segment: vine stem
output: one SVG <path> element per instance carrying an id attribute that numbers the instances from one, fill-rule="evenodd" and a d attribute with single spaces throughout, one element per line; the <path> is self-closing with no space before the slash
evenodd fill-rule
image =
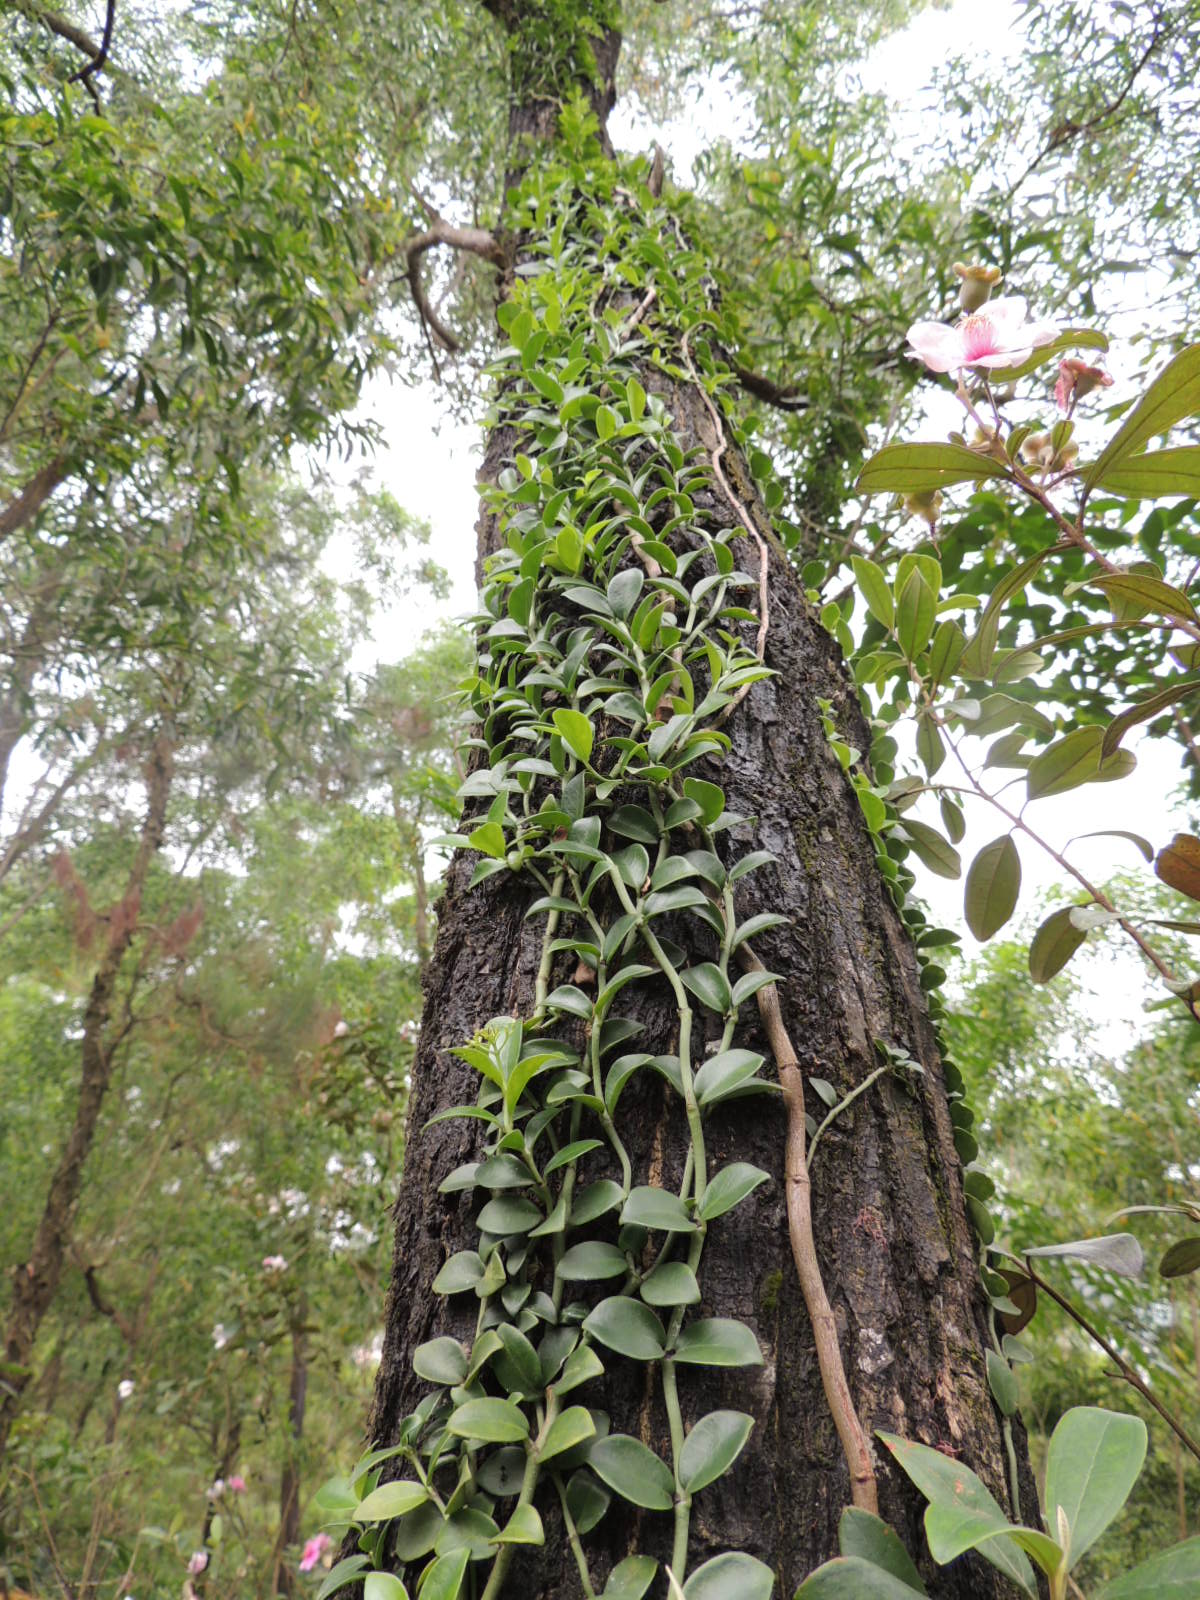
<path id="1" fill-rule="evenodd" d="M 495 1558 L 480 1600 L 498 1600 L 516 1545 L 504 1543 Z M 531 1505 L 540 1473 L 540 1464 L 537 1451 L 538 1447 L 536 1441 L 529 1446 L 518 1503 L 512 1515 L 517 1516 L 525 1506 Z M 557 1414 L 557 1396 L 549 1389 L 545 1418 L 539 1437 L 544 1439 Z"/>
<path id="2" fill-rule="evenodd" d="M 1124 1359 L 1116 1348 L 1094 1327 L 1076 1306 L 1036 1272 L 1028 1259 L 1023 1260 L 1023 1269 L 1035 1285 L 1049 1296 L 1108 1356 L 1116 1366 L 1122 1378 L 1137 1390 L 1180 1440 L 1183 1445 L 1196 1459 L 1200 1461 L 1200 1446 L 1171 1415 L 1132 1366 Z"/>
<path id="3" fill-rule="evenodd" d="M 888 1062 L 872 1071 L 866 1078 L 841 1100 L 832 1107 L 814 1134 L 807 1151 L 807 1169 L 811 1173 L 819 1141 L 826 1130 L 850 1105 L 879 1079 L 891 1070 L 891 1063 Z"/>
<path id="4" fill-rule="evenodd" d="M 774 1055 L 787 1110 L 788 1123 L 785 1153 L 786 1200 L 792 1255 L 811 1324 L 826 1401 L 836 1427 L 850 1474 L 852 1501 L 856 1507 L 878 1515 L 877 1484 L 869 1445 L 851 1397 L 840 1350 L 835 1319 L 823 1282 L 812 1229 L 811 1186 L 806 1156 L 806 1132 L 803 1073 L 783 1021 L 776 984 L 770 983 L 759 989 L 756 995 L 760 1016 Z M 739 949 L 741 963 L 750 971 L 767 970 L 745 943 Z"/>
<path id="5" fill-rule="evenodd" d="M 591 1582 L 589 1569 L 576 1524 L 570 1510 L 561 1474 L 556 1472 L 552 1476 L 559 1500 L 569 1545 L 575 1560 L 586 1600 L 595 1600 L 595 1591 Z"/>

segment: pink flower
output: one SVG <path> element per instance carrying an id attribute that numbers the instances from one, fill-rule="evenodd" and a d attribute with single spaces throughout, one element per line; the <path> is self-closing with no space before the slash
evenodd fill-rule
<path id="1" fill-rule="evenodd" d="M 305 1544 L 299 1566 L 300 1572 L 308 1572 L 315 1568 L 325 1551 L 331 1547 L 332 1541 L 328 1535 L 323 1532 L 311 1538 Z"/>
<path id="2" fill-rule="evenodd" d="M 1075 401 L 1098 387 L 1108 387 L 1114 383 L 1112 376 L 1100 368 L 1091 366 L 1076 358 L 1067 358 L 1060 363 L 1058 379 L 1055 388 L 1055 399 L 1060 409 L 1066 414 L 1073 408 Z"/>
<path id="3" fill-rule="evenodd" d="M 288 1264 L 286 1258 L 282 1255 L 277 1254 L 264 1257 L 262 1263 L 263 1270 L 274 1273 L 286 1271 Z"/>
<path id="4" fill-rule="evenodd" d="M 188 1563 L 187 1571 L 190 1576 L 197 1576 L 207 1568 L 209 1558 L 206 1551 L 198 1550 L 193 1553 Z"/>
<path id="5" fill-rule="evenodd" d="M 244 1479 L 241 1475 L 232 1475 L 227 1481 L 227 1486 L 231 1492 L 238 1493 L 243 1493 L 246 1489 L 246 1483 Z"/>
<path id="6" fill-rule="evenodd" d="M 1021 364 L 1038 348 L 1055 337 L 1058 329 L 1051 323 L 1030 323 L 1026 321 L 1026 300 L 1020 296 L 1005 296 L 992 301 L 954 325 L 935 322 L 918 322 L 909 329 L 908 339 L 912 352 L 935 372 L 956 371 L 964 367 L 1002 368 Z"/>

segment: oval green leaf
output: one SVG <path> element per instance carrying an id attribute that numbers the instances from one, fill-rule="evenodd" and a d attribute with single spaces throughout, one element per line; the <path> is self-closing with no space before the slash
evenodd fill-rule
<path id="1" fill-rule="evenodd" d="M 1007 923 L 1016 907 L 1021 884 L 1021 868 L 1019 855 L 1011 834 L 1006 834 L 982 848 L 976 856 L 967 874 L 964 895 L 964 911 L 968 926 L 977 940 L 985 942 Z"/>
<path id="2" fill-rule="evenodd" d="M 685 1440 L 679 1459 L 680 1482 L 687 1491 L 696 1492 L 710 1484 L 725 1473 L 742 1450 L 754 1425 L 754 1418 L 738 1411 L 721 1410 L 712 1412 L 700 1419 Z"/>
<path id="3" fill-rule="evenodd" d="M 588 1465 L 604 1483 L 631 1503 L 650 1510 L 667 1511 L 673 1507 L 675 1487 L 672 1472 L 665 1462 L 638 1439 L 628 1435 L 615 1434 L 599 1441 L 590 1449 Z"/>

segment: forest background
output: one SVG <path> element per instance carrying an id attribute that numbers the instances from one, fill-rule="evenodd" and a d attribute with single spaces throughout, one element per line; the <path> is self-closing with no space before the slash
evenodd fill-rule
<path id="1" fill-rule="evenodd" d="M 469 114 L 497 51 L 488 18 L 465 3 L 399 9 L 358 3 L 125 6 L 53 10 L 8 4 L 0 44 L 0 302 L 6 339 L 0 357 L 0 1048 L 0 1261 L 51 1285 L 36 1311 L 6 1286 L 0 1580 L 38 1595 L 270 1595 L 317 1585 L 298 1566 L 323 1513 L 314 1493 L 357 1455 L 377 1350 L 423 966 L 436 920 L 436 835 L 454 827 L 466 723 L 450 689 L 469 671 L 469 640 L 447 625 L 410 648 L 427 617 L 470 607 L 470 437 L 495 336 L 485 265 L 470 254 L 416 256 L 427 317 L 415 314 L 411 247 L 448 191 L 489 196 L 503 146 L 493 121 Z M 1197 325 L 1195 4 L 1019 5 L 1003 42 L 979 3 L 932 12 L 894 0 L 825 13 L 785 1 L 681 7 L 631 6 L 618 139 L 650 165 L 656 133 L 681 183 L 680 207 L 719 275 L 728 345 L 746 376 L 743 420 L 773 459 L 799 565 L 818 559 L 817 540 L 911 549 L 925 533 L 902 506 L 852 496 L 861 460 L 885 440 L 956 427 L 951 403 L 902 352 L 907 325 L 953 307 L 953 259 L 988 260 L 1045 315 L 1109 330 L 1115 387 L 1093 409 L 1114 418 Z M 1027 930 L 977 950 L 939 878 L 919 886 L 968 947 L 948 968 L 945 1028 L 968 1085 L 1002 1236 L 1026 1243 L 1092 1235 L 1117 1208 L 1195 1198 L 1195 1029 L 1125 954 L 1099 940 L 1048 987 L 1030 984 Z M 1158 1274 L 1171 1219 L 1138 1222 L 1150 1264 L 1136 1280 L 1071 1262 L 1059 1280 L 1176 1415 L 1200 1418 L 1200 1311 L 1193 1277 Z M 1142 768 L 1118 792 L 1050 814 L 1060 832 L 1184 827 L 1198 777 L 1176 719 L 1159 719 L 1137 745 Z M 1019 1372 L 1035 1454 L 1071 1404 L 1139 1405 L 1080 1331 L 1045 1305 L 1025 1337 L 1038 1358 Z M 1095 1558 L 1103 1575 L 1196 1530 L 1197 1469 L 1147 1408 L 1151 1464 L 1119 1528 Z M 1128 536 L 1186 574 L 1200 547 L 1192 500 L 1127 509 Z M 946 548 L 986 553 L 1016 513 L 996 493 L 959 491 L 942 513 Z M 1177 900 L 1112 840 L 1085 848 L 1146 913 L 1187 920 Z M 458 444 L 454 492 L 419 469 L 434 412 Z M 1079 721 L 1102 717 L 1095 670 L 1052 688 Z M 1031 592 L 1023 620 L 1042 633 L 1058 613 Z M 964 856 L 991 833 L 969 813 Z M 1026 890 L 1056 876 L 1029 859 Z M 850 569 L 825 559 L 833 594 Z"/>

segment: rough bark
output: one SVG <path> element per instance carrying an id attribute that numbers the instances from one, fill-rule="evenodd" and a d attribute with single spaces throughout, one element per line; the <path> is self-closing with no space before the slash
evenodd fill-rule
<path id="1" fill-rule="evenodd" d="M 12 1269 L 13 1293 L 5 1335 L 5 1359 L 16 1368 L 27 1368 L 41 1323 L 54 1300 L 62 1275 L 84 1168 L 92 1148 L 110 1078 L 115 1042 L 110 1032 L 114 997 L 120 968 L 136 932 L 137 910 L 152 860 L 162 844 L 173 769 L 172 745 L 164 734 L 156 740 L 146 767 L 147 809 L 121 900 L 114 909 L 108 938 L 92 979 L 83 1020 L 79 1092 L 73 1124 L 51 1181 L 28 1257 Z M 19 1405 L 22 1382 L 17 1379 L 0 1404 L 0 1450 L 4 1444 Z"/>
<path id="2" fill-rule="evenodd" d="M 909 1082 L 883 1077 L 826 1133 L 813 1173 L 813 1213 L 820 1263 L 837 1322 L 844 1364 L 861 1422 L 942 1448 L 968 1462 L 1007 1505 L 1004 1443 L 984 1372 L 985 1312 L 940 1063 L 911 941 L 884 885 L 855 793 L 827 743 L 820 702 L 831 703 L 842 738 L 865 751 L 869 736 L 839 650 L 804 600 L 785 554 L 770 540 L 768 662 L 777 676 L 756 686 L 724 727 L 734 743 L 729 757 L 700 774 L 722 784 L 729 809 L 754 820 L 719 838 L 727 863 L 755 847 L 775 852 L 777 863 L 738 882 L 738 918 L 782 909 L 792 922 L 755 940 L 757 955 L 777 975 L 783 1016 L 805 1078 L 823 1077 L 843 1096 L 879 1064 L 875 1040 L 903 1048 L 925 1068 Z M 708 1125 L 711 1167 L 745 1159 L 773 1177 L 709 1231 L 697 1314 L 740 1317 L 756 1331 L 766 1362 L 755 1370 L 689 1369 L 682 1391 L 686 1423 L 717 1407 L 753 1413 L 757 1425 L 734 1469 L 697 1497 L 691 1528 L 688 1569 L 723 1549 L 745 1549 L 774 1568 L 783 1600 L 816 1565 L 836 1552 L 836 1525 L 851 1492 L 791 1257 L 785 1202 L 785 1110 L 776 1100 L 730 1101 Z M 497 1014 L 529 1015 L 540 952 L 540 922 L 523 918 L 539 889 L 505 873 L 467 889 L 474 859 L 458 857 L 449 870 L 433 957 L 426 970 L 424 1024 L 416 1063 L 383 1353 L 370 1427 L 373 1443 L 386 1446 L 428 1387 L 411 1373 L 413 1348 L 441 1332 L 471 1339 L 475 1309 L 432 1294 L 431 1281 L 449 1253 L 475 1244 L 470 1195 L 439 1196 L 438 1185 L 455 1166 L 480 1157 L 479 1123 L 462 1120 L 425 1127 L 436 1111 L 475 1099 L 477 1077 L 449 1052 Z M 621 1125 L 638 1181 L 678 1188 L 688 1140 L 678 1101 L 649 1074 L 637 1074 L 622 1099 Z M 607 1374 L 577 1396 L 669 1458 L 659 1386 L 637 1365 L 606 1352 Z M 540 1600 L 580 1594 L 579 1580 L 551 1496 L 541 1496 L 548 1543 L 516 1561 L 503 1592 Z M 672 1519 L 615 1502 L 587 1543 L 600 1583 L 610 1565 L 635 1549 L 669 1559 Z M 618 1010 L 645 1026 L 636 1049 L 669 1054 L 675 1047 L 676 1009 L 666 983 L 648 979 L 624 990 Z M 700 392 L 647 366 L 640 378 L 669 405 L 679 445 L 711 453 L 717 440 Z M 922 1559 L 930 1594 L 940 1600 L 996 1600 L 1012 1592 L 995 1571 L 971 1556 L 943 1570 Z M 879 1459 L 881 1511 L 915 1555 L 923 1551 L 922 1499 L 887 1459 Z M 724 472 L 756 526 L 767 527 L 745 463 L 731 445 Z M 512 458 L 516 436 L 503 426 L 493 432 L 481 476 L 492 483 Z M 744 1007 L 736 1043 L 770 1054 L 752 1004 Z M 743 521 L 717 488 L 703 507 L 717 523 L 739 527 Z M 542 107 L 514 105 L 515 130 L 542 132 Z M 1022 1448 L 1024 1517 L 1036 1517 L 1036 1496 Z M 757 572 L 757 546 L 745 538 L 735 548 L 740 567 Z M 479 519 L 481 559 L 497 536 L 488 514 Z M 697 948 L 696 930 L 681 918 L 669 936 Z M 551 981 L 570 982 L 575 963 L 564 953 Z M 519 0 L 489 6 L 504 18 Z M 584 1166 L 579 1181 L 607 1174 Z"/>
<path id="3" fill-rule="evenodd" d="M 302 1299 L 293 1309 L 290 1330 L 291 1358 L 289 1377 L 288 1452 L 282 1469 L 280 1485 L 280 1520 L 276 1546 L 274 1588 L 277 1595 L 292 1595 L 295 1591 L 295 1583 L 290 1564 L 285 1558 L 288 1548 L 299 1542 L 301 1503 L 300 1453 L 302 1447 L 308 1387 L 308 1348 L 306 1331 L 307 1309 Z"/>

